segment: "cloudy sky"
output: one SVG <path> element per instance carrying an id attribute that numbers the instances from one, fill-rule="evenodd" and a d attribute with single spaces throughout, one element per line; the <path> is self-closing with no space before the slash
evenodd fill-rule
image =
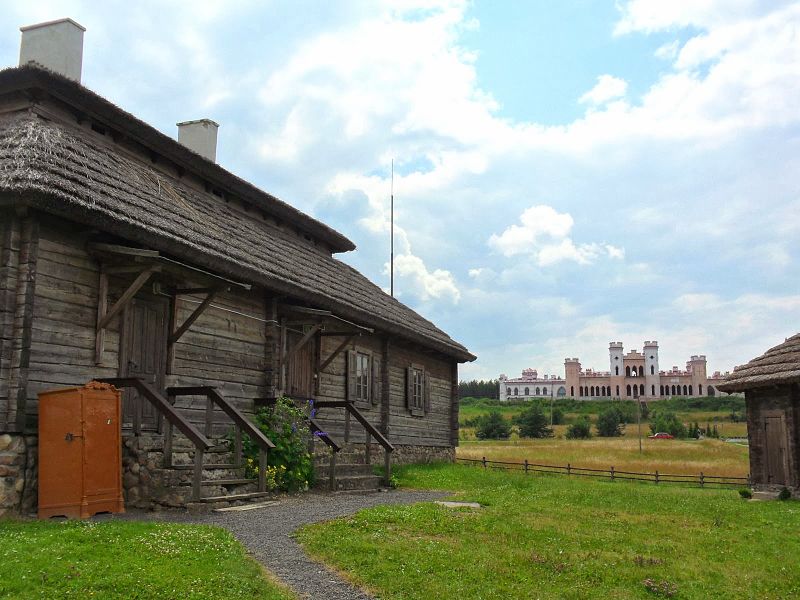
<path id="1" fill-rule="evenodd" d="M 221 123 L 218 161 L 226 168 L 339 229 L 357 244 L 358 251 L 340 256 L 388 289 L 390 161 L 395 163 L 397 296 L 470 348 L 480 359 L 462 369 L 463 378 L 516 374 L 526 366 L 562 374 L 565 356 L 579 356 L 585 367 L 607 368 L 607 342 L 618 339 L 630 349 L 654 338 L 660 342 L 662 367 L 682 366 L 690 354 L 707 353 L 711 370 L 730 370 L 800 329 L 800 3 L 775 0 L 603 0 L 564 2 L 356 0 L 105 2 L 8 0 L 0 17 L 0 65 L 17 64 L 20 26 L 69 15 L 86 27 L 83 84 L 172 136 L 177 121 L 209 116 Z"/>

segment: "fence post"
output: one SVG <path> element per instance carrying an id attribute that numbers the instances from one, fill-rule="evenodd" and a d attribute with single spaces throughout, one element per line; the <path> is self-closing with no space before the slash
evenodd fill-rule
<path id="1" fill-rule="evenodd" d="M 524 471 L 526 475 L 528 474 L 529 466 L 528 460 L 526 459 L 525 458 L 524 465 Z"/>
<path id="2" fill-rule="evenodd" d="M 700 486 L 703 487 L 704 487 L 704 474 L 701 470 L 700 475 Z"/>
<path id="3" fill-rule="evenodd" d="M 567 467 L 567 475 L 571 475 L 571 467 L 570 463 L 568 463 L 566 469 Z"/>
<path id="4" fill-rule="evenodd" d="M 487 468 L 487 461 L 485 456 L 483 456 L 482 459 L 483 469 Z"/>
<path id="5" fill-rule="evenodd" d="M 655 474 L 655 483 L 658 484 L 659 482 L 659 473 L 656 469 Z"/>
<path id="6" fill-rule="evenodd" d="M 615 477 L 615 470 L 613 464 L 610 469 L 610 477 L 611 481 L 614 481 Z"/>

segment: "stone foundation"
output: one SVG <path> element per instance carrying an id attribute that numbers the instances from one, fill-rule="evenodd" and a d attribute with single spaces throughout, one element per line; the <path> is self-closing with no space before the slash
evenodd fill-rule
<path id="1" fill-rule="evenodd" d="M 1 434 L 0 439 L 0 517 L 14 515 L 27 515 L 36 511 L 38 495 L 37 467 L 38 447 L 38 436 L 14 434 Z"/>
<path id="2" fill-rule="evenodd" d="M 455 448 L 448 446 L 435 446 L 395 445 L 395 450 L 392 454 L 392 465 L 419 464 L 426 464 L 440 462 L 455 462 Z M 346 457 L 348 462 L 353 459 L 363 463 L 366 445 L 363 443 L 351 442 L 343 446 L 340 452 L 339 463 Z M 317 464 L 326 465 L 330 455 L 330 450 L 321 442 L 317 441 L 314 445 L 314 457 Z M 384 448 L 378 444 L 373 443 L 370 447 L 371 464 L 382 467 L 384 458 Z"/>
<path id="3" fill-rule="evenodd" d="M 192 471 L 179 471 L 164 469 L 163 460 L 163 436 L 155 434 L 137 436 L 129 435 L 123 437 L 122 467 L 123 489 L 126 507 L 155 510 L 164 507 L 184 507 L 191 494 L 191 485 L 182 485 L 191 483 Z M 173 451 L 173 458 L 181 451 Z"/>

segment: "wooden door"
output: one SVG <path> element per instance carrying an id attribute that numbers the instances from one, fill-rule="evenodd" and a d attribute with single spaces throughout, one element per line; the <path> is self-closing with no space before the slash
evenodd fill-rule
<path id="1" fill-rule="evenodd" d="M 141 378 L 159 391 L 163 393 L 166 368 L 166 357 L 168 314 L 168 299 L 152 298 L 145 299 L 135 298 L 127 309 L 123 331 L 120 371 L 121 376 Z M 145 398 L 141 398 L 135 390 L 127 388 L 123 397 L 123 427 L 138 430 L 154 431 L 159 429 L 159 414 L 152 404 Z"/>
<path id="2" fill-rule="evenodd" d="M 286 392 L 289 397 L 308 399 L 314 396 L 314 365 L 316 353 L 316 338 L 312 338 L 290 357 L 287 367 L 287 386 Z M 294 332 L 289 332 L 288 339 L 288 347 L 292 348 L 299 342 L 302 336 Z"/>
<path id="3" fill-rule="evenodd" d="M 785 485 L 787 479 L 786 475 L 787 439 L 783 416 L 766 416 L 764 420 L 766 466 L 767 484 Z"/>

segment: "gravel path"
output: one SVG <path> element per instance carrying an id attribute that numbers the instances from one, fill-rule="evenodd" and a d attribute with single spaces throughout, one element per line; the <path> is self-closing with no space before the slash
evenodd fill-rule
<path id="1" fill-rule="evenodd" d="M 362 509 L 380 505 L 403 504 L 431 501 L 449 494 L 439 492 L 407 491 L 394 490 L 385 492 L 324 494 L 312 493 L 280 499 L 276 504 L 253 510 L 192 515 L 180 512 L 146 513 L 128 513 L 122 518 L 191 522 L 219 525 L 231 531 L 259 561 L 302 597 L 329 600 L 364 600 L 372 597 L 343 580 L 323 565 L 309 558 L 292 536 L 293 532 L 304 525 L 352 514 Z"/>

